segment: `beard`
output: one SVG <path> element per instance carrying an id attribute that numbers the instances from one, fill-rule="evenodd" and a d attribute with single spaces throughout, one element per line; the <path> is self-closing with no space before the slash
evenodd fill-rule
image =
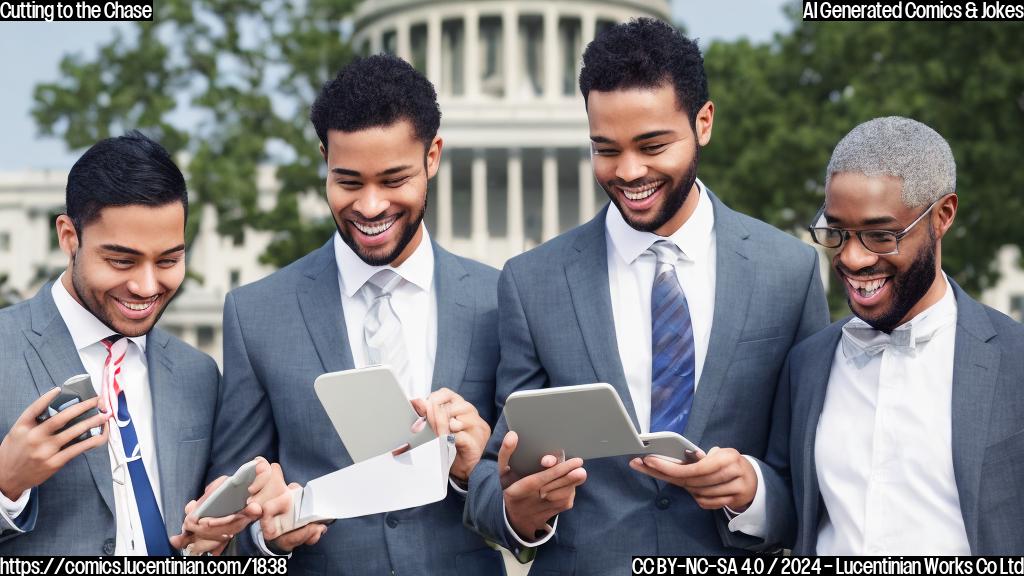
<path id="1" fill-rule="evenodd" d="M 624 210 L 620 196 L 614 189 L 614 182 L 609 182 L 601 185 L 628 225 L 636 230 L 646 232 L 654 232 L 662 227 L 677 214 L 687 200 L 696 180 L 700 156 L 700 146 L 697 145 L 686 173 L 676 186 L 667 194 L 654 217 L 646 221 L 632 217 L 628 211 Z"/>
<path id="2" fill-rule="evenodd" d="M 412 240 L 423 221 L 428 201 L 428 195 L 424 192 L 424 201 L 418 212 L 405 227 L 394 248 L 386 252 L 380 253 L 374 253 L 363 249 L 335 218 L 336 227 L 341 238 L 360 259 L 370 266 L 381 266 L 388 265 L 400 255 Z"/>
<path id="3" fill-rule="evenodd" d="M 888 310 L 884 311 L 875 318 L 859 317 L 875 329 L 886 333 L 890 333 L 899 326 L 904 317 L 921 299 L 928 292 L 936 277 L 935 257 L 936 239 L 929 229 L 930 243 L 919 251 L 914 260 L 906 271 L 893 276 L 892 280 L 892 302 Z M 848 296 L 848 304 L 855 313 L 852 303 Z"/>
<path id="4" fill-rule="evenodd" d="M 171 298 L 164 300 L 160 306 L 150 317 L 151 321 L 142 329 L 134 329 L 127 326 L 120 327 L 116 326 L 111 313 L 102 305 L 102 300 L 93 293 L 83 272 L 77 262 L 77 253 L 73 253 L 71 257 L 72 265 L 71 275 L 73 288 L 78 300 L 85 309 L 108 328 L 118 334 L 128 337 L 138 337 L 147 334 L 156 324 L 177 292 L 173 294 Z"/>

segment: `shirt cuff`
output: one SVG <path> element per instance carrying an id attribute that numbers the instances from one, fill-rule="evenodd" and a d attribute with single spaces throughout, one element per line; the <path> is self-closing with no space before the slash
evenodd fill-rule
<path id="1" fill-rule="evenodd" d="M 0 517 L 14 530 L 18 532 L 24 532 L 20 525 L 18 517 L 22 515 L 29 502 L 32 490 L 28 489 L 23 492 L 17 500 L 13 501 L 8 498 L 0 491 Z"/>
<path id="2" fill-rule="evenodd" d="M 509 522 L 503 499 L 503 516 L 506 530 L 522 548 L 533 548 L 541 546 L 554 536 L 558 521 L 557 515 L 553 525 L 545 525 L 546 534 L 541 538 L 532 542 L 527 542 L 520 538 L 516 532 L 511 526 Z"/>
<path id="3" fill-rule="evenodd" d="M 453 477 L 449 475 L 449 484 L 456 492 L 464 497 L 468 494 L 468 490 L 463 488 L 459 485 L 457 480 Z"/>
<path id="4" fill-rule="evenodd" d="M 267 556 L 278 557 L 284 557 L 289 558 L 293 555 L 291 553 L 279 554 L 271 551 L 264 538 L 259 521 L 251 523 L 250 528 L 250 533 L 259 551 Z"/>
<path id="5" fill-rule="evenodd" d="M 743 513 L 737 513 L 727 508 L 723 510 L 728 518 L 728 527 L 731 532 L 740 532 L 758 538 L 764 538 L 766 530 L 766 496 L 762 472 L 758 461 L 751 457 L 745 456 L 754 468 L 757 479 L 757 485 L 754 498 L 749 507 Z"/>

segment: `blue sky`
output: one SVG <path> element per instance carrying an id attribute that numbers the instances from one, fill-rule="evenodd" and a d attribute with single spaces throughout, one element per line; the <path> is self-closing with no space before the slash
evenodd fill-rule
<path id="1" fill-rule="evenodd" d="M 30 113 L 33 86 L 41 82 L 57 79 L 59 61 L 64 54 L 78 53 L 90 58 L 94 56 L 98 45 L 110 39 L 116 26 L 125 25 L 105 22 L 0 22 L 0 76 L 2 83 L 0 90 L 0 171 L 49 168 L 68 169 L 77 157 L 78 152 L 68 151 L 60 139 L 49 137 L 40 137 Z M 774 32 L 786 30 L 788 24 L 781 10 L 784 0 L 672 0 L 673 19 L 684 22 L 690 34 L 701 39 L 702 44 L 715 39 L 733 39 L 744 36 L 754 41 L 767 41 Z"/>

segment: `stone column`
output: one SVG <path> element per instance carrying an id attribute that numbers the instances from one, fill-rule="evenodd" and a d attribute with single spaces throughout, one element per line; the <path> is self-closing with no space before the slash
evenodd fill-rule
<path id="1" fill-rule="evenodd" d="M 439 94 L 445 92 L 450 92 L 450 87 L 441 87 L 442 73 L 442 25 L 440 13 L 432 12 L 429 17 L 427 24 L 428 28 L 427 33 L 427 76 Z"/>
<path id="2" fill-rule="evenodd" d="M 557 99 L 561 93 L 561 86 L 562 64 L 560 54 L 558 19 L 558 13 L 556 5 L 550 5 L 545 8 L 543 20 L 544 75 L 544 97 L 549 100 Z"/>
<path id="3" fill-rule="evenodd" d="M 484 148 L 475 148 L 473 154 L 471 173 L 472 221 L 472 234 L 475 256 L 479 259 L 485 258 L 487 254 L 488 233 L 487 180 L 486 152 Z"/>
<path id="4" fill-rule="evenodd" d="M 465 39 L 464 60 L 464 77 L 465 95 L 470 98 L 478 96 L 480 92 L 480 73 L 481 69 L 479 61 L 480 44 L 479 39 L 479 13 L 475 7 L 467 7 L 465 11 L 464 22 Z"/>
<path id="5" fill-rule="evenodd" d="M 546 241 L 558 235 L 559 229 L 558 196 L 558 170 L 556 150 L 552 148 L 545 148 L 542 167 L 542 239 Z"/>
<path id="6" fill-rule="evenodd" d="M 596 211 L 595 204 L 595 196 L 594 179 L 589 151 L 585 150 L 581 151 L 578 168 L 579 190 L 579 222 L 584 223 L 593 217 Z"/>
<path id="7" fill-rule="evenodd" d="M 508 239 L 512 254 L 516 254 L 523 250 L 524 246 L 523 188 L 522 175 L 522 151 L 518 148 L 510 148 L 508 152 L 507 169 L 507 223 Z"/>
<path id="8" fill-rule="evenodd" d="M 453 220 L 452 191 L 452 164 L 449 155 L 454 151 L 450 148 L 442 157 L 438 175 L 438 197 L 437 201 L 438 219 L 438 241 L 443 245 L 450 246 L 452 238 Z"/>
<path id="9" fill-rule="evenodd" d="M 410 34 L 410 24 L 407 19 L 403 18 L 396 21 L 397 28 L 396 31 L 396 55 L 407 62 L 412 63 L 412 54 Z"/>
<path id="10" fill-rule="evenodd" d="M 510 4 L 505 7 L 502 16 L 502 32 L 504 60 L 503 67 L 505 100 L 514 100 L 518 98 L 519 83 L 519 49 L 519 15 L 514 4 Z"/>

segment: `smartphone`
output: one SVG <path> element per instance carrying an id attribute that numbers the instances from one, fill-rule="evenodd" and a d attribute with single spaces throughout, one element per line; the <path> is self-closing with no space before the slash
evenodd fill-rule
<path id="1" fill-rule="evenodd" d="M 45 411 L 36 418 L 37 423 L 44 422 L 69 407 L 96 397 L 95 389 L 92 384 L 91 377 L 87 374 L 79 374 L 69 378 L 62 384 L 60 392 L 47 407 Z M 66 447 L 102 434 L 102 426 L 91 428 L 69 442 Z M 100 413 L 95 407 L 69 421 L 61 430 L 65 430 Z"/>
<path id="2" fill-rule="evenodd" d="M 248 490 L 256 477 L 257 460 L 253 460 L 242 465 L 236 472 L 217 487 L 199 506 L 192 514 L 197 519 L 208 517 L 218 518 L 234 514 L 244 509 L 250 495 Z"/>

